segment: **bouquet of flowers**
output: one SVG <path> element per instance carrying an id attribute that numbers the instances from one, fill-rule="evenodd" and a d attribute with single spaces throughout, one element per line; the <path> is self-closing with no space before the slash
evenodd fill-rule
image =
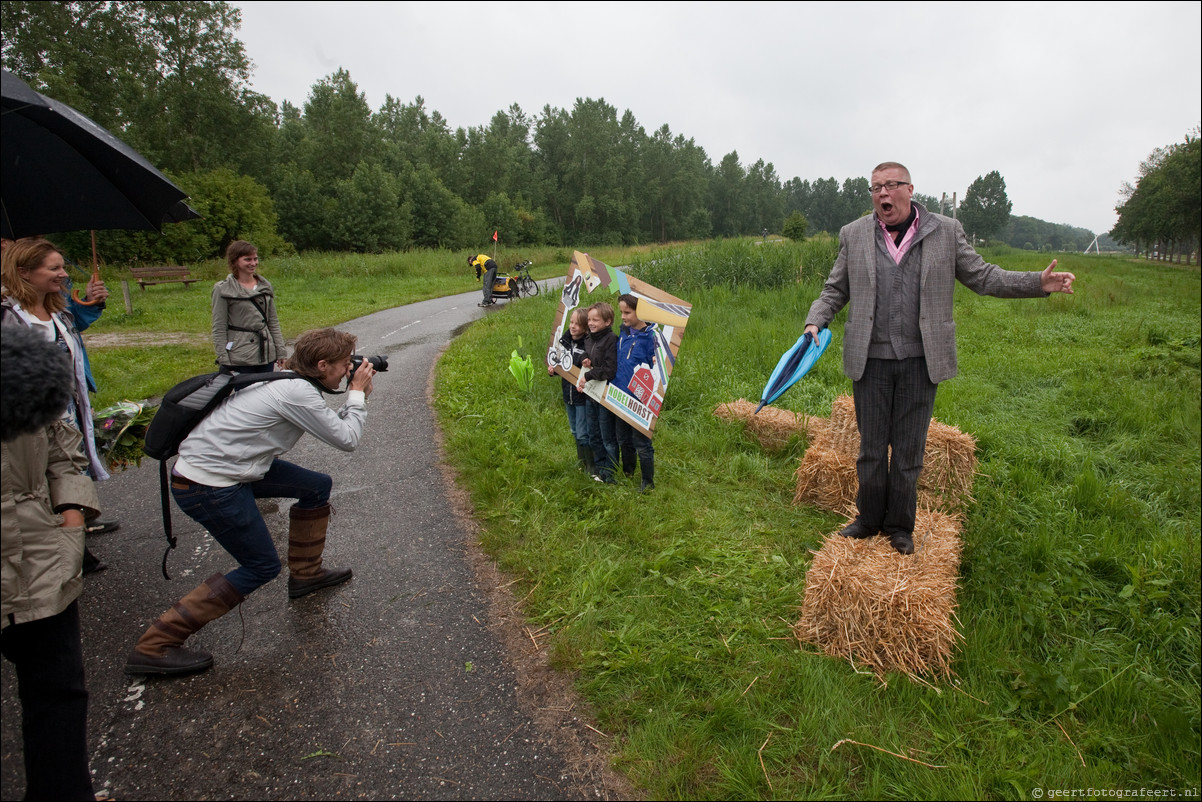
<path id="1" fill-rule="evenodd" d="M 158 407 L 147 407 L 145 403 L 121 401 L 94 414 L 94 435 L 98 450 L 106 461 L 108 470 L 113 472 L 122 470 L 131 464 L 139 466 L 143 455 L 143 448 L 146 429 Z"/>

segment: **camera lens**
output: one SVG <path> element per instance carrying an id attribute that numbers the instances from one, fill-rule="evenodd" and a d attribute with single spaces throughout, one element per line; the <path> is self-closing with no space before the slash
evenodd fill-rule
<path id="1" fill-rule="evenodd" d="M 360 364 L 365 361 L 369 362 L 373 367 L 376 372 L 386 372 L 388 369 L 388 361 L 386 356 L 380 355 L 366 357 L 362 355 L 352 355 L 352 373 L 357 370 Z"/>

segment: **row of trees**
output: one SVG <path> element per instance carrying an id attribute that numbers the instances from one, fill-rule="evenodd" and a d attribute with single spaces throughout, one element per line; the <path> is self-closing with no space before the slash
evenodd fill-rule
<path id="1" fill-rule="evenodd" d="M 1084 252 L 1094 244 L 1095 234 L 1090 230 L 1063 224 L 1055 224 L 1027 216 L 1012 216 L 1008 224 L 996 234 L 996 239 L 1015 248 L 1045 251 L 1071 251 Z M 1117 251 L 1123 249 L 1108 235 L 1104 234 L 1097 237 L 1097 247 L 1099 251 Z"/>
<path id="2" fill-rule="evenodd" d="M 372 251 L 418 247 L 466 248 L 478 245 L 498 229 L 509 244 L 654 242 L 779 231 L 789 218 L 792 231 L 834 231 L 872 209 L 867 178 L 781 179 L 763 158 L 748 165 L 733 151 L 714 163 L 699 144 L 664 125 L 649 134 L 628 110 L 621 114 L 603 99 L 581 98 L 569 110 L 547 106 L 533 117 L 516 105 L 496 113 L 486 126 L 455 129 L 419 97 L 409 104 L 390 96 L 374 111 L 347 72 L 341 69 L 314 85 L 303 107 L 276 103 L 250 89 L 250 61 L 236 34 L 241 13 L 226 2 L 42 2 L 7 0 L 2 5 L 3 64 L 41 90 L 78 108 L 137 148 L 181 185 L 205 220 L 167 228 L 163 236 L 124 234 L 106 236 L 109 259 L 198 259 L 216 254 L 234 237 L 252 238 L 266 253 L 285 248 Z M 973 183 L 962 204 L 962 218 L 980 239 L 999 231 L 1011 211 L 1001 176 L 995 171 Z M 917 196 L 932 209 L 940 206 L 934 198 Z"/>
<path id="3" fill-rule="evenodd" d="M 1182 142 L 1156 149 L 1140 164 L 1139 177 L 1135 185 L 1125 184 L 1121 192 L 1122 200 L 1116 208 L 1120 219 L 1111 233 L 1118 242 L 1129 244 L 1155 258 L 1191 262 L 1202 240 L 1202 145 L 1199 138 L 1200 130 L 1196 127 Z"/>

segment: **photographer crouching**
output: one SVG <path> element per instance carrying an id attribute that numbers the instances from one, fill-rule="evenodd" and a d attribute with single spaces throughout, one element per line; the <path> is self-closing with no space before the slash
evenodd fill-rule
<path id="1" fill-rule="evenodd" d="M 288 597 L 295 598 L 350 580 L 352 570 L 323 567 L 322 558 L 330 513 L 331 477 L 279 459 L 307 432 L 341 451 L 354 451 L 362 436 L 373 375 L 387 366 L 385 359 L 354 357 L 355 336 L 329 328 L 305 332 L 297 340 L 287 366 L 296 379 L 258 383 L 233 394 L 196 426 L 181 445 L 170 479 L 172 495 L 183 512 L 203 526 L 239 564 L 229 574 L 216 573 L 165 611 L 142 636 L 126 660 L 126 674 L 183 675 L 208 669 L 214 661 L 208 652 L 183 646 L 189 636 L 234 608 L 252 592 L 278 576 L 282 565 L 269 531 L 254 501 L 258 498 L 292 498 L 288 552 Z M 347 376 L 346 402 L 336 411 L 327 406 L 322 393 L 336 392 Z"/>

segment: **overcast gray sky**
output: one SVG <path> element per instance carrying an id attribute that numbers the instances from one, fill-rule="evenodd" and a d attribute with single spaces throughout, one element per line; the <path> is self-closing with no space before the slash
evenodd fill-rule
<path id="1" fill-rule="evenodd" d="M 960 194 L 979 176 L 997 169 L 1005 179 L 1014 213 L 1105 232 L 1113 226 L 1120 184 L 1136 179 L 1139 163 L 1155 148 L 1178 142 L 1202 122 L 1202 3 L 1038 3 L 538 2 L 234 2 L 242 11 L 241 38 L 254 65 L 253 89 L 302 108 L 313 85 L 342 66 L 376 111 L 389 94 L 407 103 L 419 95 L 454 128 L 480 126 L 515 102 L 533 118 L 547 105 L 570 110 L 577 98 L 602 98 L 622 114 L 628 108 L 649 134 L 664 124 L 703 147 L 713 162 L 736 150 L 744 167 L 763 157 L 783 180 L 865 176 L 879 161 L 898 160 L 909 166 L 917 192 Z"/>

